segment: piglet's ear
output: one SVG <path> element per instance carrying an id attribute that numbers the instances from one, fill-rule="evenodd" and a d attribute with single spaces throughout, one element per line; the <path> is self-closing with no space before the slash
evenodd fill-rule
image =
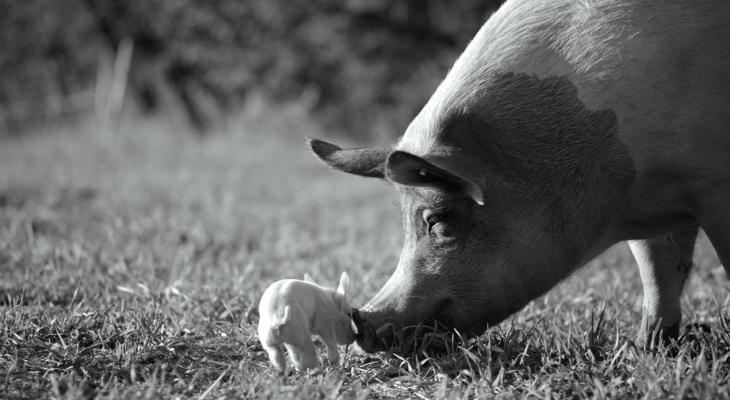
<path id="1" fill-rule="evenodd" d="M 304 277 L 304 281 L 307 282 L 314 284 L 316 284 L 316 282 L 309 273 L 305 273 L 303 279 Z"/>
<path id="2" fill-rule="evenodd" d="M 340 278 L 340 280 L 339 285 L 337 289 L 337 293 L 342 295 L 345 296 L 348 290 L 349 282 L 349 276 L 347 272 L 343 272 Z"/>

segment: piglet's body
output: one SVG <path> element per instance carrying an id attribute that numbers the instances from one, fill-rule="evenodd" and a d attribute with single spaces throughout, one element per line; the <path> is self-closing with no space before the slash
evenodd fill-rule
<path id="1" fill-rule="evenodd" d="M 333 366 L 339 364 L 338 344 L 343 345 L 352 343 L 356 337 L 351 324 L 351 309 L 345 294 L 349 281 L 348 275 L 343 273 L 337 290 L 323 287 L 311 281 L 288 279 L 275 282 L 266 289 L 260 301 L 258 332 L 262 346 L 266 350 L 273 365 L 281 372 L 286 371 L 286 363 L 283 351 L 285 346 L 296 369 L 301 371 L 318 366 L 318 358 L 311 336 L 319 335 L 327 347 L 328 359 Z"/>

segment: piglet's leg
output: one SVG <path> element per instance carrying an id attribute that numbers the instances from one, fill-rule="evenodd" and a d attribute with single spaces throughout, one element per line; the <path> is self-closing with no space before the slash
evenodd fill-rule
<path id="1" fill-rule="evenodd" d="M 335 335 L 334 331 L 324 334 L 320 333 L 320 336 L 325 343 L 327 347 L 327 352 L 329 364 L 332 366 L 338 366 L 340 358 L 338 350 L 335 339 Z"/>
<path id="2" fill-rule="evenodd" d="M 280 346 L 265 346 L 265 349 L 267 352 L 271 362 L 274 366 L 280 373 L 284 373 L 286 368 L 286 362 L 284 352 L 284 347 Z"/>
<path id="3" fill-rule="evenodd" d="M 327 349 L 328 359 L 331 366 L 335 366 L 335 367 L 339 365 L 340 358 L 337 346 L 334 342 L 327 342 L 326 345 L 327 345 Z"/>
<path id="4" fill-rule="evenodd" d="M 316 350 L 311 340 L 306 340 L 296 346 L 295 345 L 287 344 L 286 346 L 296 370 L 302 372 L 308 369 L 312 369 L 317 367 L 318 363 Z"/>

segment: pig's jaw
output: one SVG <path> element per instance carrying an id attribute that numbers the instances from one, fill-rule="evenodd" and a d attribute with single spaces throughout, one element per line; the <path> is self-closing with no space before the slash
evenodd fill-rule
<path id="1" fill-rule="evenodd" d="M 356 340 L 359 347 L 368 352 L 376 352 L 396 348 L 414 334 L 431 331 L 437 327 L 441 330 L 453 326 L 454 322 L 450 313 L 452 302 L 448 300 L 443 300 L 436 305 L 430 315 L 425 315 L 413 321 L 407 321 L 391 310 L 378 310 L 367 306 L 362 310 L 353 309 L 353 321 L 357 328 Z"/>
<path id="2" fill-rule="evenodd" d="M 517 309 L 493 309 L 486 313 L 474 310 L 460 309 L 453 300 L 447 298 L 436 303 L 429 313 L 424 315 L 410 315 L 411 318 L 405 318 L 402 313 L 397 312 L 389 308 L 378 308 L 369 304 L 361 310 L 353 309 L 353 322 L 357 328 L 356 341 L 361 349 L 368 352 L 391 350 L 408 352 L 408 348 L 403 348 L 404 344 L 414 343 L 411 339 L 420 340 L 419 336 L 433 332 L 452 332 L 456 330 L 459 336 L 466 338 L 481 334 L 491 326 L 498 323 Z"/>

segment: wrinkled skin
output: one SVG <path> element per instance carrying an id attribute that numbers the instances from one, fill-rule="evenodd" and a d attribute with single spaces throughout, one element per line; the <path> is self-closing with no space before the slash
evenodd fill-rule
<path id="1" fill-rule="evenodd" d="M 730 219 L 725 206 L 730 203 L 730 143 L 730 97 L 730 47 L 718 37 L 730 37 L 730 15 L 716 12 L 720 3 L 686 9 L 671 2 L 654 6 L 626 1 L 540 2 L 510 0 L 487 22 L 393 149 L 345 149 L 316 139 L 309 142 L 314 153 L 329 166 L 344 172 L 392 181 L 399 192 L 405 236 L 403 249 L 394 273 L 379 292 L 353 318 L 359 329 L 358 344 L 367 351 L 386 350 L 409 325 L 437 322 L 464 335 L 477 334 L 514 313 L 614 243 L 628 239 L 639 264 L 644 291 L 643 317 L 638 336 L 645 341 L 661 329 L 671 337 L 680 321 L 679 297 L 688 273 L 698 227 L 704 228 L 726 267 L 730 263 Z M 674 23 L 677 15 L 686 16 L 690 24 Z M 708 28 L 725 30 L 707 36 Z"/>

